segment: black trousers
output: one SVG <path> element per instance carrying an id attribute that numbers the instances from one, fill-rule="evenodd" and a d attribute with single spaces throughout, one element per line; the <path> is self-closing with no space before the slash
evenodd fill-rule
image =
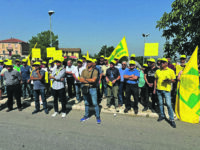
<path id="1" fill-rule="evenodd" d="M 60 102 L 61 102 L 62 108 L 61 112 L 65 113 L 66 111 L 66 95 L 65 88 L 57 90 L 52 89 L 53 94 L 54 98 L 54 111 L 57 112 L 58 112 L 58 97 Z"/>
<path id="2" fill-rule="evenodd" d="M 149 107 L 149 96 L 151 95 L 152 104 L 152 108 L 155 109 L 155 103 L 159 104 L 158 103 L 157 95 L 155 94 L 153 94 L 154 86 L 152 87 L 147 86 L 149 85 L 145 85 L 145 98 L 144 107 Z"/>
<path id="3" fill-rule="evenodd" d="M 134 110 L 138 110 L 138 105 L 139 95 L 139 91 L 138 84 L 126 84 L 126 97 L 125 106 L 127 109 L 131 109 L 131 99 L 130 101 L 131 95 L 133 95 L 134 101 L 134 107 L 133 105 Z"/>
<path id="4" fill-rule="evenodd" d="M 21 88 L 20 84 L 16 84 L 18 85 L 7 85 L 7 94 L 8 98 L 7 105 L 8 109 L 13 109 L 13 96 L 15 96 L 17 103 L 17 107 L 20 108 L 21 108 L 22 104 L 21 103 Z"/>
<path id="5" fill-rule="evenodd" d="M 76 80 L 72 77 L 67 77 L 68 91 L 68 95 L 69 97 L 73 97 L 75 94 L 75 85 L 74 82 Z M 74 94 L 72 93 L 72 89 L 73 87 Z"/>

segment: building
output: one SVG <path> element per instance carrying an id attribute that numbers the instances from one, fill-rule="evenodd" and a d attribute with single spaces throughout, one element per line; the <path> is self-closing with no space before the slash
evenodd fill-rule
<path id="1" fill-rule="evenodd" d="M 63 56 L 68 56 L 66 57 L 74 56 L 78 58 L 79 58 L 81 53 L 81 49 L 79 48 L 59 48 L 59 50 L 62 50 L 63 54 Z"/>
<path id="2" fill-rule="evenodd" d="M 18 39 L 12 38 L 4 40 L 2 40 L 0 42 L 0 57 L 5 57 L 3 58 L 14 55 L 18 55 L 22 56 L 30 54 L 29 53 L 29 45 L 28 43 Z"/>

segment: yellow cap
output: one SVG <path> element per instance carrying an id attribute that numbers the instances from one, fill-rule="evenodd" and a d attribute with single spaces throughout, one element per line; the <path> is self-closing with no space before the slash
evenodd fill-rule
<path id="1" fill-rule="evenodd" d="M 6 66 L 12 66 L 13 64 L 12 65 L 12 60 L 8 60 L 6 63 Z"/>
<path id="2" fill-rule="evenodd" d="M 93 61 L 90 57 L 89 59 L 88 57 L 87 62 L 93 62 Z"/>
<path id="3" fill-rule="evenodd" d="M 95 63 L 98 61 L 95 59 L 93 59 L 92 62 Z"/>
<path id="4" fill-rule="evenodd" d="M 47 64 L 46 61 L 43 61 L 42 64 Z"/>
<path id="5" fill-rule="evenodd" d="M 39 65 L 40 67 L 41 63 L 37 61 L 38 62 L 36 62 L 32 65 L 34 66 L 38 65 L 37 66 Z"/>
<path id="6" fill-rule="evenodd" d="M 135 54 L 131 54 L 131 57 L 135 57 L 136 55 Z"/>
<path id="7" fill-rule="evenodd" d="M 152 62 L 154 62 L 155 64 L 155 59 L 153 58 L 151 58 L 147 61 Z"/>
<path id="8" fill-rule="evenodd" d="M 4 62 L 2 61 L 4 60 L 0 60 L 0 63 Z"/>
<path id="9" fill-rule="evenodd" d="M 180 58 L 185 58 L 186 60 L 186 55 L 181 55 Z"/>
<path id="10" fill-rule="evenodd" d="M 160 61 L 161 59 L 162 58 L 158 58 L 157 61 Z"/>
<path id="11" fill-rule="evenodd" d="M 27 59 L 23 59 L 22 62 L 27 62 Z"/>
<path id="12" fill-rule="evenodd" d="M 101 55 L 100 58 L 104 58 L 104 55 Z"/>
<path id="13" fill-rule="evenodd" d="M 172 65 L 176 66 L 176 63 L 172 63 Z"/>
<path id="14" fill-rule="evenodd" d="M 77 62 L 82 62 L 80 63 L 84 62 L 80 59 L 79 58 Z"/>
<path id="15" fill-rule="evenodd" d="M 18 59 L 16 59 L 15 62 L 20 62 L 20 60 Z"/>
<path id="16" fill-rule="evenodd" d="M 119 60 L 119 57 L 116 56 L 113 58 Z"/>
<path id="17" fill-rule="evenodd" d="M 82 58 L 86 58 L 86 56 L 84 55 L 82 55 Z"/>
<path id="18" fill-rule="evenodd" d="M 166 58 L 162 58 L 161 61 L 165 62 L 169 62 L 168 61 Z"/>
<path id="19" fill-rule="evenodd" d="M 114 60 L 113 59 L 110 63 L 116 64 L 116 61 Z"/>
<path id="20" fill-rule="evenodd" d="M 108 57 L 104 57 L 104 60 L 108 60 Z"/>
<path id="21" fill-rule="evenodd" d="M 51 58 L 49 61 L 49 65 L 50 64 L 54 62 Z"/>
<path id="22" fill-rule="evenodd" d="M 147 64 L 143 64 L 143 67 L 148 67 L 148 65 Z"/>
<path id="23" fill-rule="evenodd" d="M 129 65 L 135 65 L 136 64 L 134 60 L 131 60 L 129 63 Z"/>
<path id="24" fill-rule="evenodd" d="M 57 58 L 53 61 L 56 62 L 62 62 L 63 61 L 62 58 Z"/>

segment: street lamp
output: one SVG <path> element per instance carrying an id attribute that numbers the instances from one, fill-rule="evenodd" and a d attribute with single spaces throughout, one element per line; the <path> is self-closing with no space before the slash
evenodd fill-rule
<path id="1" fill-rule="evenodd" d="M 53 10 L 49 10 L 51 11 L 48 11 L 48 13 L 50 17 L 50 42 L 51 42 L 50 46 L 52 47 L 52 39 L 51 26 L 51 15 L 55 13 Z"/>
<path id="2" fill-rule="evenodd" d="M 150 33 L 144 34 L 143 32 L 142 36 L 144 37 L 144 51 L 145 49 L 146 37 L 150 36 Z M 143 65 L 144 63 L 144 55 L 143 57 Z"/>

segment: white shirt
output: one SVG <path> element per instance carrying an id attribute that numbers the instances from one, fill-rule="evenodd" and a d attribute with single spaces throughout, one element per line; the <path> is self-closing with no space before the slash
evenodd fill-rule
<path id="1" fill-rule="evenodd" d="M 72 72 L 74 70 L 75 66 L 72 65 L 71 67 L 66 66 L 66 71 L 68 72 Z M 72 74 L 67 74 L 67 77 L 73 77 Z"/>
<path id="2" fill-rule="evenodd" d="M 78 78 L 79 77 L 80 77 L 82 72 L 85 68 L 83 65 L 82 67 L 78 69 L 78 66 L 73 68 L 75 69 L 71 72 Z M 77 82 L 75 79 L 75 83 L 79 83 L 81 82 Z"/>

